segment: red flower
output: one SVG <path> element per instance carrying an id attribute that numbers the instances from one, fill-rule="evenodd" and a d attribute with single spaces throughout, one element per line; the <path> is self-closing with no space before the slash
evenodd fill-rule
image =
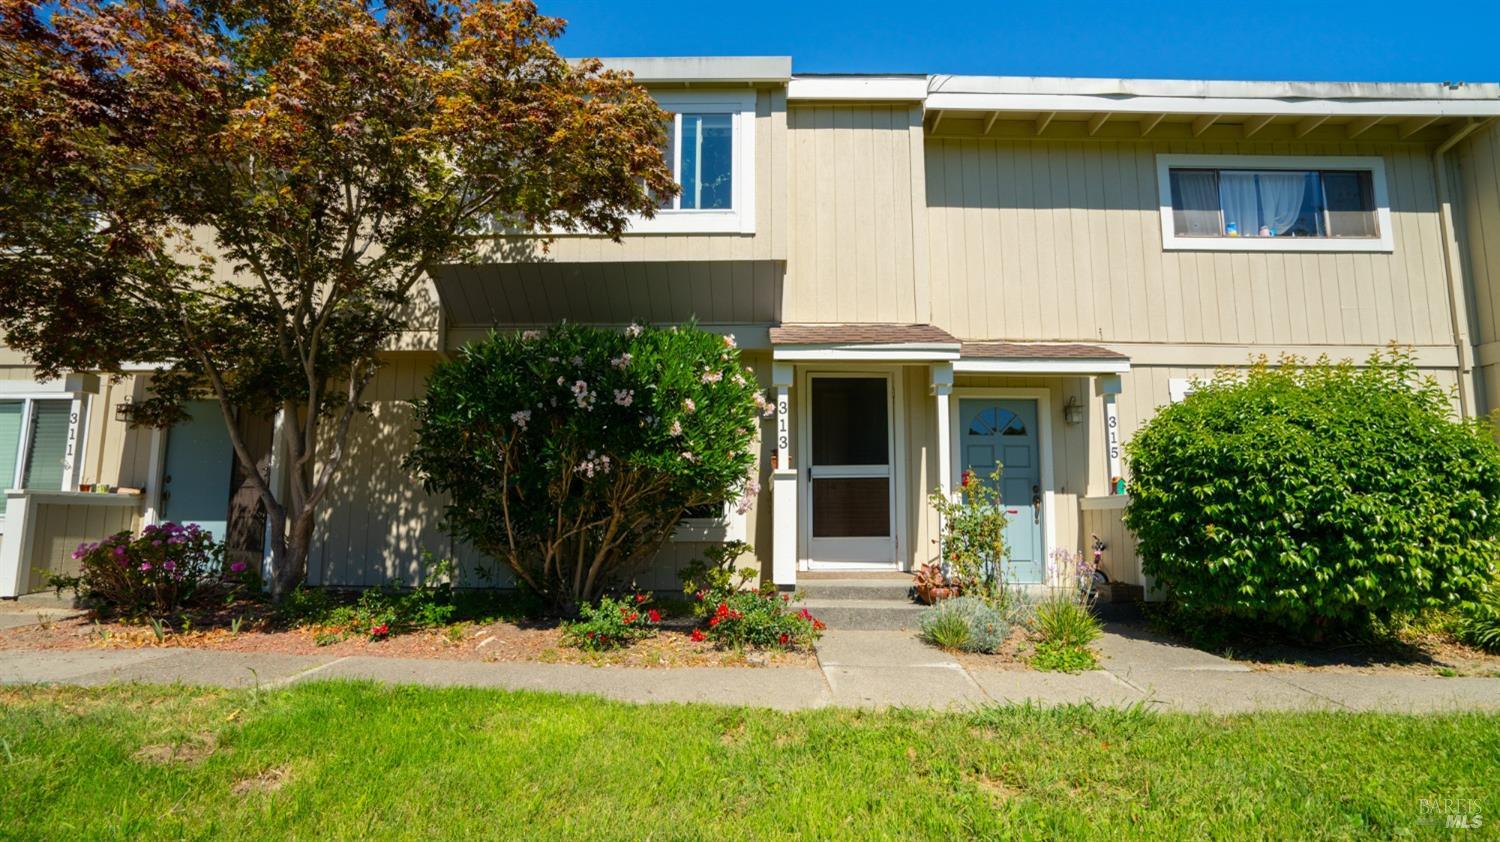
<path id="1" fill-rule="evenodd" d="M 788 644 L 789 640 L 789 635 L 785 633 L 781 633 L 779 637 L 780 644 L 784 646 Z"/>
<path id="2" fill-rule="evenodd" d="M 371 638 L 383 638 L 389 634 L 389 626 L 385 622 L 371 628 L 370 632 Z"/>
<path id="3" fill-rule="evenodd" d="M 972 472 L 968 470 L 962 471 L 961 482 L 962 487 L 967 487 L 970 485 L 972 478 Z"/>
<path id="4" fill-rule="evenodd" d="M 720 616 L 728 615 L 730 609 L 726 603 L 721 602 L 717 605 L 716 614 Z"/>
<path id="5" fill-rule="evenodd" d="M 647 597 L 643 594 L 637 594 L 635 595 L 634 599 L 637 604 L 645 602 Z"/>
<path id="6" fill-rule="evenodd" d="M 624 620 L 627 624 L 636 622 L 635 621 L 639 618 L 639 614 L 632 612 L 625 616 Z"/>
<path id="7" fill-rule="evenodd" d="M 696 592 L 694 596 L 697 601 L 703 601 L 706 597 L 706 591 L 700 589 Z"/>
<path id="8" fill-rule="evenodd" d="M 660 623 L 661 619 L 661 613 L 656 609 L 650 609 L 647 613 L 650 623 Z"/>
<path id="9" fill-rule="evenodd" d="M 709 622 L 710 627 L 717 626 L 720 621 L 721 621 L 722 617 L 717 615 L 710 618 Z"/>
<path id="10" fill-rule="evenodd" d="M 706 639 L 705 633 L 700 629 L 694 629 L 690 636 L 693 641 L 697 642 L 701 642 Z"/>

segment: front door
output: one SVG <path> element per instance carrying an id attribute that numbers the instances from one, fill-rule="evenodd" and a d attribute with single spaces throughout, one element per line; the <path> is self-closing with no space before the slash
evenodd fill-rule
<path id="1" fill-rule="evenodd" d="M 897 562 L 894 524 L 895 492 L 893 477 L 892 392 L 889 375 L 816 375 L 809 375 L 810 441 L 807 479 L 809 523 L 807 550 L 811 567 L 892 566 Z"/>
<path id="2" fill-rule="evenodd" d="M 1044 569 L 1042 520 L 1043 514 L 1037 401 L 1033 399 L 989 398 L 965 398 L 960 400 L 959 416 L 962 467 L 977 481 L 988 482 L 997 467 L 1001 467 L 1000 484 L 1001 504 L 1008 517 L 1005 537 L 1009 558 L 1003 573 L 1006 581 L 1022 584 L 1042 583 Z"/>
<path id="3" fill-rule="evenodd" d="M 169 429 L 163 481 L 162 507 L 164 519 L 182 524 L 195 523 L 202 529 L 211 533 L 215 541 L 226 540 L 233 450 L 218 404 L 214 401 L 192 401 L 185 406 L 190 417 Z"/>

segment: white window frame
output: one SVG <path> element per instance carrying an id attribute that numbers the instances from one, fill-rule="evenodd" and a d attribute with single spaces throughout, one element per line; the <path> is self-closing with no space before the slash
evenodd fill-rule
<path id="1" fill-rule="evenodd" d="M 62 482 L 57 491 L 76 491 L 87 426 L 87 410 L 90 400 L 88 395 L 22 389 L 10 388 L 0 381 L 0 400 L 22 402 L 22 409 L 17 448 L 17 459 L 12 477 L 0 477 L 0 493 L 22 489 L 31 445 L 31 429 L 36 404 L 45 401 L 69 403 L 69 426 Z"/>
<path id="2" fill-rule="evenodd" d="M 732 193 L 730 209 L 659 209 L 653 218 L 634 217 L 630 220 L 628 234 L 721 233 L 753 234 L 755 230 L 755 150 L 756 94 L 754 90 L 740 91 L 686 91 L 654 92 L 653 96 L 664 109 L 672 113 L 674 122 L 672 159 L 669 163 L 675 177 L 680 160 L 681 114 L 728 114 L 732 116 Z"/>
<path id="3" fill-rule="evenodd" d="M 748 533 L 747 524 L 748 520 L 747 513 L 739 513 L 733 501 L 727 501 L 723 504 L 725 514 L 718 518 L 685 518 L 679 521 L 676 529 L 670 538 L 672 543 L 725 543 L 733 541 L 746 541 Z"/>
<path id="4" fill-rule="evenodd" d="M 1373 253 L 1394 251 L 1394 240 L 1384 159 L 1377 156 L 1192 155 L 1163 154 L 1156 156 L 1163 249 L 1169 251 L 1300 252 L 1342 252 Z M 1184 168 L 1267 170 L 1323 170 L 1368 171 L 1371 175 L 1379 237 L 1374 238 L 1294 237 L 1227 237 L 1177 236 L 1174 223 L 1170 179 L 1171 170 Z"/>

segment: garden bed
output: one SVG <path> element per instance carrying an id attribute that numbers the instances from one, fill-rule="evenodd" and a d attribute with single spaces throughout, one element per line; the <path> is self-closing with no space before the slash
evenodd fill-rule
<path id="1" fill-rule="evenodd" d="M 813 666 L 817 662 L 811 652 L 747 652 L 717 649 L 709 642 L 692 640 L 689 626 L 666 623 L 657 635 L 617 650 L 589 652 L 565 646 L 561 628 L 556 622 L 511 619 L 454 623 L 440 628 L 415 630 L 375 640 L 359 635 L 339 635 L 338 629 L 317 625 L 291 627 L 278 623 L 267 605 L 250 603 L 209 615 L 198 614 L 185 631 L 179 621 L 159 639 L 150 623 L 92 619 L 86 615 L 0 632 L 0 649 L 110 650 L 164 647 L 286 654 L 326 654 L 496 662 L 525 661 L 637 667 L 672 667 Z M 235 616 L 243 618 L 237 633 L 230 629 Z"/>

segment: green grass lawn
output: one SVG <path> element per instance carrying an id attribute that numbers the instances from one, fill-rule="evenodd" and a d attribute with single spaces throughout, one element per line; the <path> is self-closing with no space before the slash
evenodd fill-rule
<path id="1" fill-rule="evenodd" d="M 0 689 L 0 837 L 30 839 L 145 838 L 661 838 L 665 839 L 1007 837 L 1040 838 L 1449 837 L 1454 831 L 1423 823 L 1423 799 L 1474 799 L 1486 826 L 1461 838 L 1491 837 L 1500 823 L 1500 717 L 1479 715 L 1407 716 L 1319 713 L 1201 716 L 1080 708 L 997 708 L 969 715 L 828 710 L 794 714 L 704 706 L 640 706 L 545 694 L 453 689 L 389 688 L 357 683 L 312 683 L 274 692 L 144 687 Z"/>

